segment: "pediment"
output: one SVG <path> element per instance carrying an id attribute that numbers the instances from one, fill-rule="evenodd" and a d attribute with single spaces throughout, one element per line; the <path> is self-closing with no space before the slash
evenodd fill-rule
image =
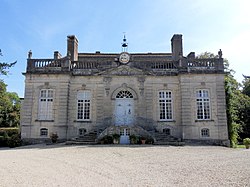
<path id="1" fill-rule="evenodd" d="M 98 73 L 98 75 L 122 75 L 124 76 L 128 75 L 126 76 L 137 75 L 147 75 L 152 73 L 147 72 L 147 71 L 132 67 L 131 67 L 127 65 L 122 65 L 120 66 L 106 70 Z"/>

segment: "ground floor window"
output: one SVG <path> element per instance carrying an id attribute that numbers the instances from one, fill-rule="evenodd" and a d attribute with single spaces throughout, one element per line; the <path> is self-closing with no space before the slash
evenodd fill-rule
<path id="1" fill-rule="evenodd" d="M 40 131 L 40 136 L 46 136 L 47 138 L 48 134 L 48 129 L 46 128 L 41 128 Z"/>
<path id="2" fill-rule="evenodd" d="M 91 110 L 90 112 L 91 102 L 91 95 L 90 91 L 78 91 L 77 96 L 77 120 L 86 121 L 90 120 L 90 114 Z"/>
<path id="3" fill-rule="evenodd" d="M 168 128 L 164 128 L 163 131 L 164 134 L 169 135 L 171 134 L 171 130 Z"/>
<path id="4" fill-rule="evenodd" d="M 159 117 L 161 121 L 170 120 L 172 120 L 172 92 L 170 91 L 160 91 L 159 94 Z"/>
<path id="5" fill-rule="evenodd" d="M 201 130 L 201 136 L 204 137 L 210 137 L 209 129 L 208 128 L 204 128 L 202 129 Z"/>
<path id="6" fill-rule="evenodd" d="M 84 128 L 80 128 L 82 129 L 79 129 L 79 135 L 82 136 L 88 131 Z"/>
<path id="7" fill-rule="evenodd" d="M 210 119 L 210 102 L 209 91 L 207 90 L 197 90 L 196 92 L 196 96 L 197 112 L 197 119 L 200 120 L 206 120 Z"/>
<path id="8" fill-rule="evenodd" d="M 52 120 L 53 118 L 53 99 L 54 91 L 51 89 L 43 89 L 41 91 L 40 89 L 39 106 L 38 116 L 39 120 Z"/>

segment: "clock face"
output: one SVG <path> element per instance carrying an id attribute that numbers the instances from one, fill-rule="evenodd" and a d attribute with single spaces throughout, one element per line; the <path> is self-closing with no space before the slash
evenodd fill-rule
<path id="1" fill-rule="evenodd" d="M 130 57 L 128 53 L 124 52 L 120 54 L 119 61 L 124 64 L 129 62 Z"/>

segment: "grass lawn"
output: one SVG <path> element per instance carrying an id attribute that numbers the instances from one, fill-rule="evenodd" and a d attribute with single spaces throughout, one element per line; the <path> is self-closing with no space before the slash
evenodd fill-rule
<path id="1" fill-rule="evenodd" d="M 245 145 L 241 144 L 238 145 L 237 144 L 235 148 L 245 148 Z"/>

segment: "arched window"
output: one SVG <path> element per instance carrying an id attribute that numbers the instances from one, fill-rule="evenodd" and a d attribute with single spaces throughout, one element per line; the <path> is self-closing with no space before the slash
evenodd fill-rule
<path id="1" fill-rule="evenodd" d="M 116 96 L 116 98 L 133 98 L 133 96 L 131 92 L 124 90 L 120 91 Z"/>
<path id="2" fill-rule="evenodd" d="M 167 135 L 171 135 L 171 130 L 168 128 L 164 128 L 163 131 L 163 133 Z"/>
<path id="3" fill-rule="evenodd" d="M 40 131 L 40 136 L 42 136 L 47 137 L 48 135 L 48 129 L 46 128 L 41 128 Z"/>
<path id="4" fill-rule="evenodd" d="M 202 129 L 201 130 L 201 136 L 204 137 L 210 137 L 209 129 L 208 128 L 204 128 Z"/>

